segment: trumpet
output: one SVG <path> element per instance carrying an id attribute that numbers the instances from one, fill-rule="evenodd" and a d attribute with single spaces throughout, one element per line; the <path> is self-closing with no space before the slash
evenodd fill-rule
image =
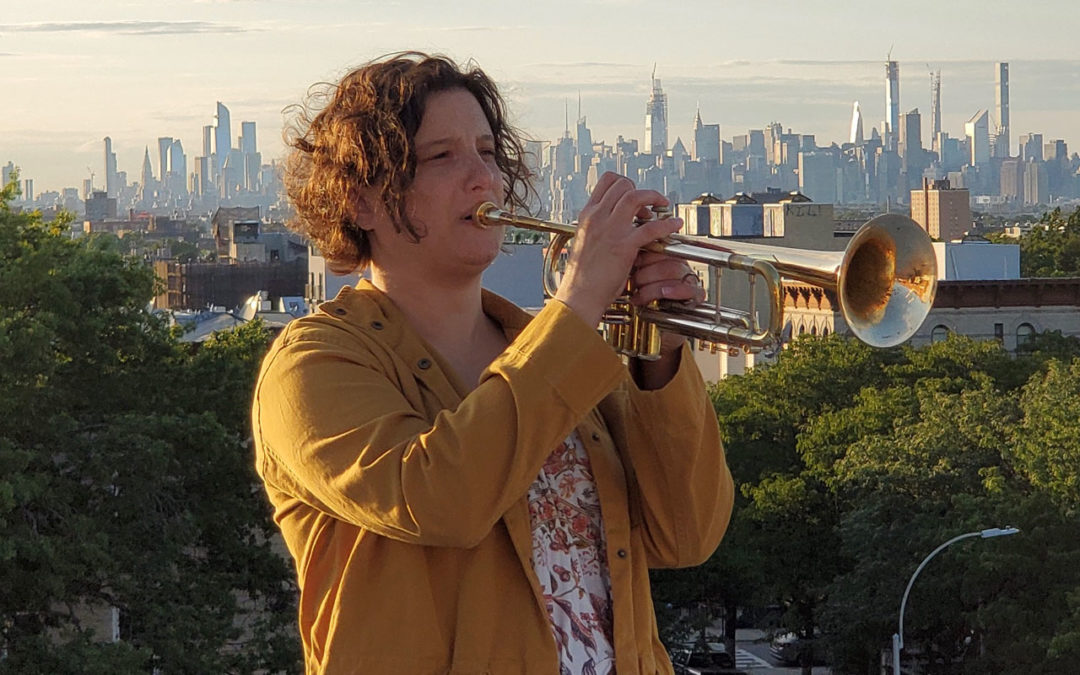
<path id="1" fill-rule="evenodd" d="M 691 306 L 675 301 L 658 301 L 639 308 L 630 302 L 629 290 L 614 301 L 602 319 L 605 338 L 620 354 L 648 360 L 659 358 L 660 331 L 665 330 L 748 353 L 773 354 L 782 347 L 785 337 L 783 279 L 811 285 L 836 293 L 840 312 L 854 336 L 874 347 L 891 347 L 906 341 L 920 328 L 932 305 L 937 283 L 937 259 L 929 236 L 910 218 L 897 214 L 884 214 L 871 219 L 856 232 L 843 252 L 828 252 L 679 234 L 655 242 L 644 248 L 708 266 L 714 280 L 724 268 L 749 274 L 750 289 L 748 309 L 724 307 L 718 303 Z M 553 234 L 545 257 L 544 288 L 548 296 L 555 295 L 557 270 L 564 248 L 577 231 L 577 225 L 551 222 L 506 211 L 487 201 L 477 208 L 473 221 L 479 227 L 507 225 Z M 769 314 L 766 321 L 759 321 L 755 300 L 755 284 L 759 279 L 765 286 Z"/>

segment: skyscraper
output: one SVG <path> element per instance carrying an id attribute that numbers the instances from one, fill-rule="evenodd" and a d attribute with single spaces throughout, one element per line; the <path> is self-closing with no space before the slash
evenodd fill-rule
<path id="1" fill-rule="evenodd" d="M 148 146 L 144 150 L 144 158 L 141 175 L 140 196 L 140 201 L 147 201 L 152 199 L 155 188 L 155 184 Z"/>
<path id="2" fill-rule="evenodd" d="M 239 148 L 244 154 L 255 154 L 257 151 L 256 136 L 256 123 L 252 121 L 243 121 L 241 124 L 241 132 Z"/>
<path id="3" fill-rule="evenodd" d="M 849 142 L 856 145 L 862 145 L 864 141 L 863 128 L 863 120 L 859 102 L 854 101 Z"/>
<path id="4" fill-rule="evenodd" d="M 911 111 L 901 115 L 901 122 L 899 128 L 899 153 L 902 159 L 902 170 L 906 171 L 910 168 L 917 168 L 921 171 L 923 147 L 921 137 L 921 115 L 917 107 Z"/>
<path id="5" fill-rule="evenodd" d="M 12 174 L 16 171 L 16 166 L 10 161 L 0 169 L 0 187 L 6 187 L 11 181 Z"/>
<path id="6" fill-rule="evenodd" d="M 231 125 L 229 109 L 220 102 L 217 102 L 215 137 L 215 164 L 218 174 L 223 169 L 231 149 Z"/>
<path id="7" fill-rule="evenodd" d="M 587 172 L 591 163 L 593 155 L 593 143 L 591 131 L 587 125 L 587 118 L 582 112 L 581 97 L 579 91 L 577 110 L 577 118 L 575 134 L 575 145 L 576 149 L 575 170 L 578 172 Z"/>
<path id="8" fill-rule="evenodd" d="M 989 161 L 990 153 L 988 112 L 984 109 L 977 112 L 965 125 L 965 133 L 968 138 L 970 148 L 969 165 L 976 166 L 982 166 Z"/>
<path id="9" fill-rule="evenodd" d="M 175 196 L 181 196 L 187 193 L 187 172 L 186 159 L 180 139 L 174 139 L 169 148 L 169 166 L 168 183 L 169 191 Z"/>
<path id="10" fill-rule="evenodd" d="M 710 161 L 720 165 L 720 124 L 703 125 L 699 108 L 696 113 L 693 127 L 694 137 L 692 151 L 694 160 L 701 161 Z"/>
<path id="11" fill-rule="evenodd" d="M 940 153 L 939 142 L 939 135 L 941 132 L 941 104 L 940 100 L 941 88 L 940 70 L 930 72 L 931 106 L 930 114 L 931 136 L 932 151 Z"/>
<path id="12" fill-rule="evenodd" d="M 173 137 L 158 137 L 159 155 L 159 170 L 157 178 L 163 186 L 168 186 L 168 174 L 170 170 L 169 156 L 173 141 Z"/>
<path id="13" fill-rule="evenodd" d="M 105 180 L 107 197 L 114 197 L 118 196 L 119 189 L 117 177 L 116 155 L 112 150 L 112 142 L 110 137 L 106 136 L 104 142 Z"/>
<path id="14" fill-rule="evenodd" d="M 1009 104 L 1009 63 L 1001 62 L 995 65 L 995 98 L 997 121 L 994 146 L 994 156 L 1001 157 L 1009 157 L 1011 150 Z"/>
<path id="15" fill-rule="evenodd" d="M 1039 161 L 1043 161 L 1043 134 L 1028 133 L 1020 136 L 1019 141 L 1019 156 L 1022 161 L 1029 161 L 1034 160 Z"/>
<path id="16" fill-rule="evenodd" d="M 886 65 L 886 117 L 887 147 L 891 150 L 897 150 L 900 108 L 899 75 L 899 66 L 897 61 L 887 60 Z"/>
<path id="17" fill-rule="evenodd" d="M 241 135 L 239 139 L 239 151 L 243 154 L 244 169 L 243 186 L 245 190 L 253 191 L 257 189 L 261 159 L 257 150 L 256 135 L 256 123 L 252 121 L 243 121 L 241 125 Z"/>
<path id="18" fill-rule="evenodd" d="M 644 148 L 651 154 L 655 156 L 665 156 L 668 147 L 667 138 L 667 101 L 666 96 L 662 90 L 660 80 L 655 77 L 655 64 L 651 80 L 652 84 L 651 94 L 647 103 L 645 123 Z"/>
<path id="19" fill-rule="evenodd" d="M 212 125 L 207 125 L 202 128 L 202 156 L 209 157 L 213 156 L 213 150 L 214 128 Z"/>

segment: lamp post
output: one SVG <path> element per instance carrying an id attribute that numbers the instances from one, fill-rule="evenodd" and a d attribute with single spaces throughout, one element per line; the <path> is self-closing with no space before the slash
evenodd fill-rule
<path id="1" fill-rule="evenodd" d="M 965 539 L 978 537 L 983 539 L 1016 534 L 1020 531 L 1017 527 L 1008 527 L 1002 528 L 991 528 L 959 535 L 943 543 L 924 558 L 911 577 L 904 592 L 900 608 L 898 630 L 893 636 L 892 644 L 893 660 L 893 675 L 901 675 L 900 666 L 900 653 L 903 647 L 903 636 L 904 614 L 909 593 L 917 576 L 932 558 L 944 549 L 952 544 Z"/>

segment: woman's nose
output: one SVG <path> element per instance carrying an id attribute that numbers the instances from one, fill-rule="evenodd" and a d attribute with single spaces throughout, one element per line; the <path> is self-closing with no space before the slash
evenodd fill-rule
<path id="1" fill-rule="evenodd" d="M 478 153 L 472 153 L 469 158 L 468 170 L 467 177 L 469 189 L 486 191 L 491 189 L 493 185 L 497 182 L 498 172 L 493 162 L 489 161 L 486 157 Z"/>

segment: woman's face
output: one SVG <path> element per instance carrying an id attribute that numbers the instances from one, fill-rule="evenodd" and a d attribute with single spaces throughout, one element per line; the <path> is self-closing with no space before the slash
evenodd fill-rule
<path id="1" fill-rule="evenodd" d="M 503 228 L 480 229 L 473 224 L 472 216 L 480 202 L 491 201 L 501 205 L 504 201 L 502 176 L 495 160 L 495 140 L 490 126 L 476 98 L 465 89 L 451 89 L 430 95 L 426 103 L 424 116 L 413 141 L 416 163 L 415 178 L 406 193 L 405 204 L 406 216 L 422 236 L 419 244 L 414 244 L 403 234 L 396 233 L 386 218 L 377 218 L 373 240 L 373 264 L 389 271 L 393 268 L 446 278 L 461 275 L 478 275 L 496 258 L 502 242 Z"/>

